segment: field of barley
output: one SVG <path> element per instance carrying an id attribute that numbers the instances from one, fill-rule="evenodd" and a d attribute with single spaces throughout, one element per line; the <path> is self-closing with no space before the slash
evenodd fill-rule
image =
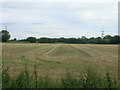
<path id="1" fill-rule="evenodd" d="M 3 43 L 2 46 L 2 58 L 3 68 L 8 68 L 9 66 L 9 73 L 11 77 L 13 77 L 17 75 L 23 71 L 25 67 L 32 73 L 34 70 L 34 66 L 36 66 L 38 75 L 48 75 L 52 78 L 57 79 L 55 78 L 60 78 L 61 75 L 67 72 L 73 73 L 76 74 L 81 72 L 84 71 L 84 67 L 90 66 L 94 66 L 94 70 L 101 74 L 108 72 L 110 73 L 117 78 L 118 74 L 118 45 L 107 45 L 97 44 L 99 45 L 93 44 L 42 44 L 36 43 L 38 44 L 24 43 Z"/>

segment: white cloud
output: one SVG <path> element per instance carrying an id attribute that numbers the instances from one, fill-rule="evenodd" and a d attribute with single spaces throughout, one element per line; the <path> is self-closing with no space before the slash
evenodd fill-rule
<path id="1" fill-rule="evenodd" d="M 80 1 L 82 0 L 77 1 L 79 0 L 58 0 L 62 3 L 60 3 L 54 0 L 49 0 L 49 3 L 48 0 L 45 0 L 45 1 L 31 3 L 27 2 L 17 3 L 16 2 L 10 3 L 9 2 L 3 3 L 3 8 L 2 13 L 4 21 L 4 25 L 8 25 L 8 29 L 9 29 L 12 35 L 12 38 L 16 37 L 21 38 L 25 38 L 32 35 L 33 36 L 39 37 L 44 36 L 55 37 L 59 37 L 63 36 L 70 37 L 86 36 L 90 37 L 91 36 L 98 36 L 101 34 L 101 30 L 102 26 L 108 33 L 111 32 L 111 34 L 116 34 L 117 28 L 117 5 L 116 1 L 110 0 L 109 1 L 109 3 L 107 3 L 108 0 L 98 0 L 84 0 L 84 2 Z M 52 1 L 54 1 L 55 2 L 51 2 Z"/>

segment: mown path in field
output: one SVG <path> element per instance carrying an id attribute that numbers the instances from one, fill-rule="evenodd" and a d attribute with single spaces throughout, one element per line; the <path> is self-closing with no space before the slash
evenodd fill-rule
<path id="1" fill-rule="evenodd" d="M 96 68 L 104 71 L 105 68 L 109 68 L 111 72 L 116 74 L 117 72 L 117 64 L 118 56 L 117 49 L 118 49 L 117 45 L 101 45 L 77 44 L 19 44 L 5 43 L 7 44 L 3 44 L 3 65 L 4 63 L 6 67 L 10 66 L 11 68 L 11 73 L 17 74 L 22 70 L 24 69 L 25 64 L 27 64 L 29 70 L 33 71 L 34 64 L 38 66 L 38 72 L 39 72 L 43 73 L 41 74 L 48 73 L 54 77 L 58 77 L 60 75 L 58 74 L 64 73 L 67 71 L 73 72 L 77 72 L 81 70 L 83 66 L 91 65 L 95 65 L 98 67 Z"/>

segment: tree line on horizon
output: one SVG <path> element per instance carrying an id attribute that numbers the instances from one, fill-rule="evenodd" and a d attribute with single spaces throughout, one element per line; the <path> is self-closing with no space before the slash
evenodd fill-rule
<path id="1" fill-rule="evenodd" d="M 9 40 L 10 39 L 10 35 L 8 31 L 6 30 L 2 30 L 0 33 L 0 38 L 2 42 L 23 42 L 38 43 L 61 43 L 76 44 L 119 44 L 120 42 L 120 36 L 118 35 L 113 36 L 109 35 L 104 36 L 103 38 L 101 37 L 95 37 L 87 38 L 84 36 L 77 38 L 63 38 L 65 37 L 58 38 L 54 38 L 42 37 L 38 39 L 35 37 L 28 37 L 25 39 L 17 40 L 16 38 Z"/>

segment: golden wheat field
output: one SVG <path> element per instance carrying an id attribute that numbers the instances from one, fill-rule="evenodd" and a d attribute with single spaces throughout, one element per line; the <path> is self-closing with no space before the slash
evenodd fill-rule
<path id="1" fill-rule="evenodd" d="M 61 75 L 67 72 L 76 73 L 83 71 L 83 68 L 89 66 L 89 65 L 94 66 L 94 70 L 101 74 L 107 71 L 111 73 L 113 75 L 117 77 L 118 69 L 118 45 L 111 45 L 93 44 L 42 44 L 36 43 L 38 44 L 26 43 L 3 43 L 2 46 L 2 61 L 4 68 L 8 68 L 9 66 L 9 72 L 11 76 L 13 76 L 17 75 L 26 67 L 32 74 L 35 65 L 37 68 L 37 72 L 39 75 L 43 75 L 47 74 L 51 77 L 55 78 L 59 78 L 60 76 Z"/>

